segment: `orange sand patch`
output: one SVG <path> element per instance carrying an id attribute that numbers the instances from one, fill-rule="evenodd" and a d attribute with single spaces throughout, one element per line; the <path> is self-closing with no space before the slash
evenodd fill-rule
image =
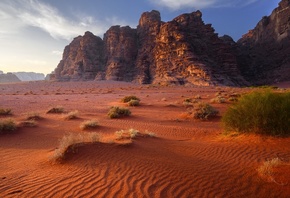
<path id="1" fill-rule="evenodd" d="M 219 118 L 207 121 L 194 120 L 186 114 L 186 109 L 183 104 L 183 99 L 201 95 L 201 101 L 208 102 L 220 91 L 227 93 L 245 93 L 251 89 L 245 89 L 222 87 L 193 87 L 175 86 L 163 87 L 148 85 L 137 85 L 129 83 L 100 81 L 102 82 L 40 82 L 20 83 L 0 85 L 0 108 L 11 108 L 13 112 L 12 118 L 19 122 L 23 120 L 28 112 L 39 112 L 43 119 L 39 120 L 37 127 L 29 128 L 21 128 L 12 134 L 0 135 L 0 197 L 178 197 L 290 197 L 289 185 L 280 185 L 263 180 L 258 174 L 257 169 L 265 160 L 277 157 L 290 160 L 290 138 L 273 138 L 250 135 L 226 137 L 222 135 L 223 130 Z M 78 147 L 74 153 L 69 154 L 64 162 L 60 164 L 53 164 L 48 160 L 59 144 L 59 140 L 67 133 L 78 133 L 83 131 L 79 127 L 83 120 L 98 120 L 99 126 L 94 129 L 84 130 L 88 132 L 98 132 L 105 140 L 109 140 L 118 130 L 133 128 L 143 132 L 148 131 L 156 134 L 157 138 L 145 137 L 137 137 L 131 144 L 119 145 L 111 142 L 103 143 L 86 144 Z M 141 106 L 135 107 L 127 107 L 132 111 L 132 116 L 118 119 L 108 119 L 107 112 L 111 105 L 127 106 L 119 101 L 126 95 L 135 95 L 141 99 Z M 79 110 L 79 119 L 73 120 L 65 120 L 62 114 L 45 114 L 48 109 L 57 106 L 62 106 L 67 112 Z M 289 166 L 282 166 L 275 169 L 275 178 L 279 181 L 287 181 L 290 177 Z M 223 114 L 231 101 L 224 104 L 211 104 Z"/>

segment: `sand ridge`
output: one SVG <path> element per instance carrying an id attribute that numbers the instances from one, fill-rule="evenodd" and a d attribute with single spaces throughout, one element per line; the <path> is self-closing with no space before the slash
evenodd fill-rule
<path id="1" fill-rule="evenodd" d="M 273 138 L 250 135 L 246 136 L 228 137 L 221 135 L 223 131 L 219 119 L 207 121 L 197 121 L 183 116 L 186 110 L 182 103 L 185 98 L 200 94 L 203 101 L 209 101 L 218 91 L 235 92 L 242 93 L 249 90 L 243 89 L 220 87 L 209 87 L 205 88 L 176 86 L 163 87 L 148 85 L 137 85 L 129 83 L 109 82 L 69 82 L 65 83 L 49 82 L 31 82 L 0 85 L 2 91 L 0 95 L 1 107 L 10 108 L 14 111 L 12 118 L 18 121 L 23 120 L 27 112 L 35 111 L 40 112 L 44 119 L 38 121 L 38 126 L 33 128 L 21 128 L 13 134 L 0 136 L 0 197 L 289 197 L 290 193 L 289 185 L 279 185 L 264 180 L 257 174 L 257 169 L 263 161 L 277 157 L 286 160 L 290 160 L 290 138 Z M 102 143 L 88 144 L 78 147 L 77 152 L 69 155 L 63 164 L 53 164 L 49 162 L 49 158 L 58 146 L 59 139 L 69 132 L 74 133 L 82 132 L 79 127 L 81 122 L 90 119 L 97 119 L 101 125 L 97 128 L 89 131 L 97 132 L 104 137 L 113 135 L 116 130 L 132 128 L 142 131 L 152 131 L 158 136 L 154 138 L 144 137 L 137 137 L 132 144 L 124 146 L 112 143 Z M 113 105 L 124 106 L 119 100 L 124 96 L 133 94 L 141 98 L 141 107 L 130 107 L 133 116 L 124 118 L 112 120 L 106 116 L 109 107 Z M 61 105 L 68 111 L 79 110 L 80 119 L 65 121 L 61 115 L 51 114 L 45 114 L 48 107 Z M 230 103 L 221 104 L 213 104 L 222 114 Z M 284 167 L 285 174 L 289 174 L 289 169 Z"/>

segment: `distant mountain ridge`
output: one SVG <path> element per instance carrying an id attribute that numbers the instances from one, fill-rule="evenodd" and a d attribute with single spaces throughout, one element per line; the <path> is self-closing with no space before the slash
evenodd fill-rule
<path id="1" fill-rule="evenodd" d="M 9 72 L 6 74 L 2 72 L 4 71 L 0 71 L 0 83 L 18 82 L 25 81 L 32 81 L 45 80 L 45 78 L 44 74 L 40 73 L 30 72 Z"/>
<path id="2" fill-rule="evenodd" d="M 258 23 L 257 27 L 235 43 L 230 36 L 219 37 L 210 24 L 205 24 L 202 20 L 202 13 L 198 11 L 187 14 L 183 14 L 168 22 L 161 21 L 160 13 L 155 10 L 143 13 L 136 28 L 113 26 L 105 33 L 103 39 L 94 35 L 90 32 L 86 32 L 83 36 L 76 37 L 69 45 L 65 47 L 62 59 L 51 76 L 51 80 L 66 81 L 99 80 L 131 81 L 140 83 L 169 84 L 174 84 L 215 85 L 244 86 L 255 84 L 272 83 L 277 81 L 290 80 L 290 63 L 289 58 L 290 44 L 290 0 L 282 0 L 269 17 L 265 17 Z"/>

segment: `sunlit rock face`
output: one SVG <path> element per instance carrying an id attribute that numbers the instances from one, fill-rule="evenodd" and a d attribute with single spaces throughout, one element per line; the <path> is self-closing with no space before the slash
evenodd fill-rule
<path id="1" fill-rule="evenodd" d="M 86 32 L 84 36 L 79 36 L 74 39 L 69 45 L 65 47 L 63 54 L 63 58 L 62 59 L 55 70 L 55 79 L 62 81 L 66 81 L 73 80 L 71 81 L 88 80 L 94 80 L 97 73 L 104 70 L 104 44 L 101 38 L 94 35 L 90 32 Z"/>
<path id="2" fill-rule="evenodd" d="M 282 0 L 277 8 L 273 10 L 272 15 L 263 17 L 262 19 L 253 30 L 251 30 L 238 41 L 240 47 L 239 60 L 240 71 L 247 80 L 255 84 L 265 84 L 282 81 L 290 80 L 290 0 Z"/>
<path id="3" fill-rule="evenodd" d="M 63 58 L 55 70 L 55 76 L 56 80 L 65 81 L 71 80 L 75 81 L 82 80 L 103 80 L 134 81 L 139 83 L 180 84 L 189 83 L 199 85 L 211 85 L 215 84 L 234 85 L 244 85 L 248 83 L 241 76 L 237 68 L 237 63 L 235 54 L 231 52 L 231 45 L 218 37 L 211 25 L 206 25 L 202 20 L 202 15 L 200 11 L 182 15 L 167 23 L 161 21 L 160 12 L 153 10 L 154 11 L 142 13 L 137 30 L 129 27 L 112 26 L 105 34 L 103 40 L 87 31 L 84 36 L 77 37 L 64 49 Z"/>

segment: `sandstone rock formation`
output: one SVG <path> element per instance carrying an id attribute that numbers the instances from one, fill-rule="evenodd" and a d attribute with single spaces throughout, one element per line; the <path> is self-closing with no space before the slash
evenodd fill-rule
<path id="1" fill-rule="evenodd" d="M 136 30 L 129 27 L 112 26 L 104 35 L 104 39 L 94 36 L 91 32 L 86 32 L 84 36 L 80 36 L 74 39 L 65 49 L 63 54 L 63 58 L 55 70 L 55 76 L 56 80 L 64 81 L 71 80 L 104 80 L 134 81 L 140 83 L 157 83 L 166 84 L 170 83 L 179 84 L 189 83 L 199 85 L 223 84 L 226 85 L 247 85 L 247 83 L 240 74 L 237 65 L 236 54 L 232 52 L 232 44 L 217 36 L 210 24 L 206 25 L 202 20 L 202 15 L 200 11 L 182 15 L 169 22 L 162 22 L 159 11 L 143 12 Z"/>
<path id="2" fill-rule="evenodd" d="M 240 45 L 238 61 L 239 59 L 239 67 L 243 76 L 249 81 L 256 84 L 265 84 L 282 81 L 290 80 L 290 0 L 282 0 L 277 8 L 273 11 L 271 15 L 263 17 L 262 19 L 253 30 L 251 30 L 238 41 L 238 45 Z"/>
<path id="3" fill-rule="evenodd" d="M 98 72 L 104 71 L 104 45 L 102 39 L 94 35 L 90 32 L 86 32 L 84 36 L 80 36 L 75 38 L 69 45 L 64 48 L 63 58 L 60 62 L 55 70 L 55 77 L 57 80 L 64 81 L 73 80 L 71 81 L 86 80 L 93 80 Z"/>

